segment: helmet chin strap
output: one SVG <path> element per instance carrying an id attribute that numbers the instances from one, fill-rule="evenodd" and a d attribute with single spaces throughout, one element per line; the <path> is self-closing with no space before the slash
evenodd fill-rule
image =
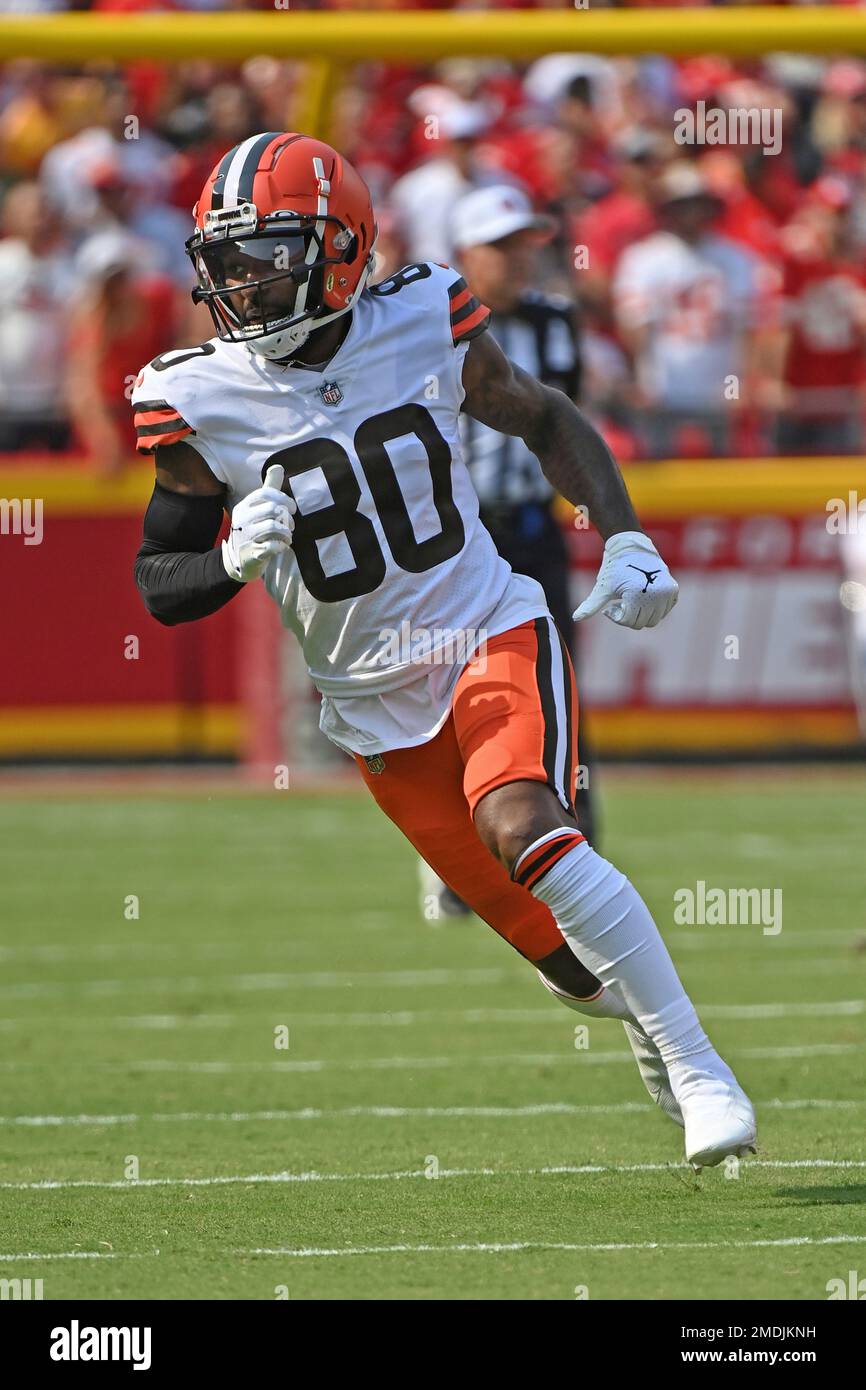
<path id="1" fill-rule="evenodd" d="M 246 344 L 250 350 L 260 356 L 270 359 L 277 359 L 287 356 L 296 351 L 306 343 L 314 328 L 319 326 L 320 322 L 308 320 L 292 327 L 251 340 Z"/>
<path id="2" fill-rule="evenodd" d="M 281 359 L 292 354 L 305 344 L 313 331 L 325 326 L 342 316 L 352 308 L 364 289 L 374 266 L 374 244 L 371 248 L 367 263 L 352 297 L 345 307 L 318 318 L 307 320 L 299 324 L 248 341 L 246 345 L 253 353 L 271 360 Z"/>

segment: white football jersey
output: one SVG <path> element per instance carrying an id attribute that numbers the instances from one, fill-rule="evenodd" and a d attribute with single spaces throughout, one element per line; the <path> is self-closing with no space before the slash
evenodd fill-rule
<path id="1" fill-rule="evenodd" d="M 449 660 L 450 648 L 459 667 L 469 658 L 459 650 L 464 634 L 493 633 L 546 611 L 540 586 L 513 573 L 479 520 L 478 500 L 461 452 L 457 418 L 464 395 L 460 372 L 470 339 L 486 329 L 489 315 L 454 269 L 432 263 L 411 265 L 360 295 L 344 343 L 322 371 L 278 364 L 253 354 L 246 346 L 212 339 L 198 347 L 165 352 L 140 372 L 132 398 L 142 453 L 182 438 L 202 454 L 215 476 L 227 485 L 229 508 L 260 485 L 271 463 L 284 466 L 284 488 L 297 502 L 292 548 L 271 562 L 262 578 L 281 610 L 283 623 L 297 634 L 311 678 L 324 696 L 342 700 L 392 691 Z M 423 741 L 407 728 L 404 743 Z"/>

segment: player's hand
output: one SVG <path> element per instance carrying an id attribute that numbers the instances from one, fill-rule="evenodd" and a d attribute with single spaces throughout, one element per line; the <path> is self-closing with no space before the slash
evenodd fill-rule
<path id="1" fill-rule="evenodd" d="M 635 629 L 656 626 L 675 605 L 678 597 L 678 585 L 650 539 L 643 532 L 622 532 L 611 536 L 605 545 L 603 558 L 594 589 L 573 614 L 574 621 L 580 621 L 601 611 L 614 622 Z"/>
<path id="2" fill-rule="evenodd" d="M 291 543 L 297 502 L 279 489 L 285 473 L 280 465 L 272 465 L 267 472 L 263 486 L 247 495 L 232 510 L 229 538 L 222 543 L 223 563 L 229 575 L 240 583 L 259 578 L 271 558 L 282 553 Z"/>

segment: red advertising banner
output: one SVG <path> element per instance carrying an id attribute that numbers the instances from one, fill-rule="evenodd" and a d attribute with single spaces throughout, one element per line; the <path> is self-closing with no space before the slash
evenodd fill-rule
<path id="1" fill-rule="evenodd" d="M 694 755 L 854 747 L 861 738 L 857 707 L 866 689 L 866 463 L 861 459 L 779 460 L 649 463 L 625 469 L 637 511 L 682 585 L 679 604 L 663 625 L 641 632 L 624 631 L 600 616 L 580 626 L 580 694 L 591 723 L 593 742 L 602 754 L 632 756 L 655 752 Z M 166 630 L 148 616 L 133 583 L 132 566 L 152 485 L 149 469 L 136 468 L 109 480 L 74 464 L 32 459 L 0 467 L 0 627 L 4 678 L 0 685 L 0 760 L 77 757 L 234 757 L 270 761 L 276 741 L 263 726 L 262 711 L 272 707 L 265 691 L 278 679 L 263 671 L 262 682 L 240 681 L 238 653 L 262 624 L 254 593 L 242 595 L 226 609 L 199 623 Z M 595 532 L 572 524 L 572 508 L 562 504 L 575 564 L 575 603 L 591 589 L 601 547 Z M 285 640 L 273 622 L 274 641 Z"/>
<path id="2" fill-rule="evenodd" d="M 796 461 L 797 491 L 789 496 L 777 461 L 753 464 L 751 474 L 732 462 L 728 479 L 718 464 L 694 465 L 691 478 L 681 465 L 648 466 L 640 483 L 636 469 L 630 481 L 633 493 L 644 492 L 638 512 L 680 584 L 680 600 L 670 616 L 656 628 L 632 633 L 598 618 L 582 625 L 579 634 L 580 689 L 599 750 L 610 755 L 655 752 L 708 753 L 854 746 L 861 737 L 854 672 L 857 614 L 866 608 L 866 586 L 849 576 L 850 536 L 866 532 L 866 491 L 839 485 L 863 469 L 861 461 L 846 460 L 841 469 L 822 469 L 823 460 L 810 462 L 811 488 L 802 490 L 804 461 Z M 576 602 L 591 589 L 602 547 L 596 533 L 570 526 Z M 713 475 L 721 490 L 713 499 L 705 486 Z M 706 506 L 687 513 L 688 503 Z"/>

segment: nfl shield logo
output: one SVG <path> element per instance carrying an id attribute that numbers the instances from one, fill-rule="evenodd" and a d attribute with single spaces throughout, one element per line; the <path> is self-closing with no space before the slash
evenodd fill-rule
<path id="1" fill-rule="evenodd" d="M 325 405 L 338 405 L 343 399 L 342 391 L 336 382 L 327 382 L 318 388 L 320 395 Z"/>
<path id="2" fill-rule="evenodd" d="M 372 774 L 379 774 L 383 772 L 385 768 L 385 763 L 384 758 L 380 755 L 365 756 L 365 761 L 368 771 Z"/>

